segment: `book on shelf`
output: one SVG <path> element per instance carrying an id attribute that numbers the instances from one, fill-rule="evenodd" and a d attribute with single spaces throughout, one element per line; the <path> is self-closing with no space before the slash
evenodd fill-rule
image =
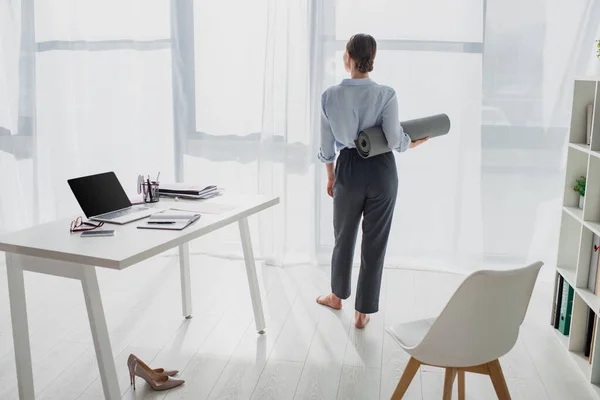
<path id="1" fill-rule="evenodd" d="M 590 264 L 589 268 L 588 281 L 587 288 L 593 293 L 595 292 L 596 286 L 597 275 L 599 258 L 600 252 L 600 238 L 597 234 L 593 234 L 593 238 L 591 252 Z"/>
<path id="2" fill-rule="evenodd" d="M 597 264 L 595 268 L 596 272 L 595 273 L 595 286 L 593 291 L 592 291 L 595 295 L 600 296 L 600 273 L 598 273 L 598 267 L 600 264 L 600 258 L 599 256 Z M 600 254 L 600 250 L 599 249 L 598 254 Z"/>
<path id="3" fill-rule="evenodd" d="M 556 296 L 554 310 L 554 315 L 553 313 L 554 320 L 553 325 L 555 329 L 559 329 L 560 318 L 560 314 L 562 298 L 562 294 L 564 279 L 559 273 L 556 288 Z"/>
<path id="4" fill-rule="evenodd" d="M 594 351 L 595 341 L 596 334 L 597 318 L 594 318 L 593 323 L 592 334 L 592 338 L 590 346 L 590 354 L 588 360 L 590 365 L 591 363 L 592 365 L 592 359 Z"/>
<path id="5" fill-rule="evenodd" d="M 589 358 L 591 353 L 593 338 L 593 330 L 595 318 L 595 312 L 590 308 L 588 308 L 588 314 L 586 326 L 586 331 L 584 351 L 584 356 Z"/>
<path id="6" fill-rule="evenodd" d="M 587 113 L 586 140 L 586 144 L 589 145 L 591 144 L 591 133 L 593 114 L 593 104 L 588 104 L 587 107 Z"/>
<path id="7" fill-rule="evenodd" d="M 561 300 L 560 313 L 559 330 L 563 335 L 568 336 L 570 331 L 570 326 L 572 309 L 573 305 L 574 289 L 564 280 L 563 284 Z"/>

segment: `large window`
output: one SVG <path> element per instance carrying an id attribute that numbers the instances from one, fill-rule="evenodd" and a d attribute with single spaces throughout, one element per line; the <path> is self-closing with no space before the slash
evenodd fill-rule
<path id="1" fill-rule="evenodd" d="M 392 86 L 398 94 L 400 119 L 410 119 L 438 113 L 447 113 L 452 120 L 452 135 L 429 143 L 427 152 L 409 152 L 397 156 L 400 187 L 394 222 L 387 254 L 390 265 L 405 262 L 406 257 L 425 257 L 450 258 L 472 252 L 468 246 L 480 249 L 478 237 L 481 225 L 479 195 L 470 196 L 466 186 L 473 181 L 478 189 L 480 177 L 480 121 L 484 12 L 483 1 L 473 0 L 453 2 L 451 6 L 444 1 L 408 2 L 378 1 L 373 2 L 341 1 L 326 14 L 326 46 L 323 89 L 342 80 L 347 74 L 343 68 L 342 58 L 346 43 L 352 34 L 359 32 L 371 33 L 378 41 L 378 51 L 372 78 L 378 83 Z M 326 195 L 319 193 L 320 225 L 319 245 L 326 260 L 333 245 L 331 202 Z M 355 257 L 359 256 L 358 248 Z"/>
<path id="2" fill-rule="evenodd" d="M 227 135 L 243 136 L 262 131 L 263 98 L 267 32 L 267 0 L 239 1 L 222 1 L 202 0 L 194 2 L 195 86 L 196 131 L 218 136 Z"/>
<path id="3" fill-rule="evenodd" d="M 75 1 L 23 0 L 23 25 L 20 30 L 20 57 L 6 57 L 18 61 L 18 75 L 18 99 L 11 102 L 17 105 L 18 122 L 9 141 L 0 134 L 0 142 L 15 160 L 28 159 L 29 172 L 22 172 L 16 175 L 17 182 L 10 186 L 23 190 L 22 197 L 32 202 L 34 221 L 42 221 L 62 215 L 76 208 L 76 204 L 66 185 L 66 180 L 76 174 L 80 175 L 102 171 L 108 166 L 124 179 L 134 170 L 153 172 L 159 169 L 166 178 L 174 175 L 174 148 L 170 3 L 162 1 Z M 121 182 L 127 191 L 133 192 L 134 181 Z"/>
<path id="4" fill-rule="evenodd" d="M 281 240 L 284 253 L 320 250 L 326 262 L 333 244 L 331 199 L 324 194 L 324 169 L 317 161 L 318 124 L 309 126 L 321 92 L 345 77 L 341 58 L 348 38 L 356 32 L 370 33 L 379 41 L 373 80 L 396 88 L 402 120 L 442 112 L 452 119 L 451 135 L 428 143 L 426 150 L 397 155 L 400 191 L 388 256 L 391 264 L 400 264 L 404 257 L 462 260 L 471 256 L 515 260 L 542 258 L 549 264 L 547 245 L 555 242 L 558 230 L 565 144 L 573 79 L 585 72 L 600 18 L 600 4 L 583 0 L 563 2 L 503 0 L 399 0 L 280 1 L 276 0 L 170 1 L 22 0 L 10 15 L 0 13 L 0 94 L 0 140 L 0 185 L 19 195 L 0 197 L 0 229 L 12 229 L 59 216 L 77 206 L 64 182 L 72 175 L 90 173 L 108 165 L 123 177 L 160 170 L 164 180 L 212 181 L 239 192 L 264 192 L 281 195 L 284 201 L 269 219 L 279 227 L 274 240 Z M 30 202 L 30 206 L 18 207 L 15 202 Z M 6 29 L 21 20 L 25 25 Z M 23 216 L 8 211 L 21 208 Z M 135 183 L 123 182 L 128 189 Z"/>

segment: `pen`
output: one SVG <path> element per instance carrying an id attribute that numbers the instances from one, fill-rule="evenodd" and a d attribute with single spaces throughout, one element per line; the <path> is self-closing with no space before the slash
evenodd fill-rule
<path id="1" fill-rule="evenodd" d="M 159 182 L 160 172 L 159 170 L 156 180 L 157 184 Z"/>
<path id="2" fill-rule="evenodd" d="M 150 201 L 153 201 L 153 199 L 151 187 L 149 176 L 148 174 L 147 182 L 149 195 L 150 199 Z"/>
<path id="3" fill-rule="evenodd" d="M 177 222 L 173 221 L 149 221 L 146 223 L 151 224 L 174 224 Z"/>

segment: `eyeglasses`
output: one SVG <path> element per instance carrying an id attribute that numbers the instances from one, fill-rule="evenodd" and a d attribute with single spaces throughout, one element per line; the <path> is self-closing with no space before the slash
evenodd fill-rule
<path id="1" fill-rule="evenodd" d="M 81 216 L 79 216 L 79 217 L 71 222 L 70 229 L 70 233 L 79 232 L 89 231 L 102 227 L 104 224 L 104 222 L 98 222 L 97 224 L 89 222 L 83 220 Z M 87 227 L 82 227 L 85 226 Z"/>

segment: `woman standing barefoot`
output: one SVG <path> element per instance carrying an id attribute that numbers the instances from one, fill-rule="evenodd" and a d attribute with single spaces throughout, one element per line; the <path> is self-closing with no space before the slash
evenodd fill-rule
<path id="1" fill-rule="evenodd" d="M 327 192 L 334 200 L 334 226 L 335 244 L 332 257 L 331 294 L 317 298 L 318 303 L 336 309 L 341 309 L 343 299 L 350 297 L 353 254 L 361 217 L 363 234 L 361 249 L 361 263 L 358 281 L 355 308 L 355 326 L 361 330 L 369 322 L 369 315 L 378 311 L 381 282 L 385 254 L 393 216 L 398 187 L 398 178 L 394 155 L 390 152 L 364 160 L 356 151 L 354 143 L 360 131 L 381 124 L 391 150 L 403 152 L 422 143 L 428 139 L 412 142 L 399 123 L 397 98 L 394 89 L 376 83 L 368 77 L 372 70 L 376 53 L 376 40 L 368 34 L 358 34 L 351 37 L 347 44 L 344 59 L 345 68 L 351 77 L 326 90 L 322 95 L 321 144 L 319 159 L 326 164 L 328 177 Z M 336 156 L 339 151 L 339 156 L 336 163 Z"/>

